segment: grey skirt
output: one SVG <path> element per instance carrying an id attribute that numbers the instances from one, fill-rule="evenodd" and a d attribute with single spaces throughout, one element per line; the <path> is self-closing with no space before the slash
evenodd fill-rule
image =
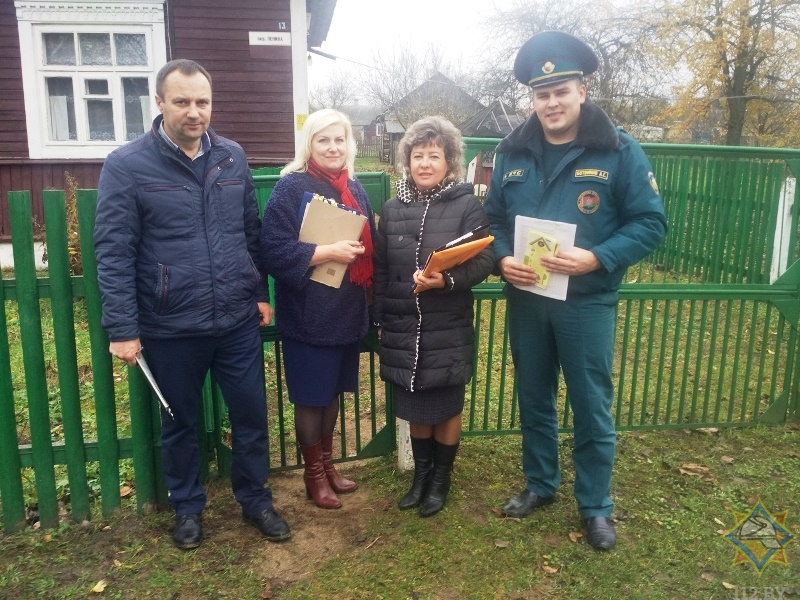
<path id="1" fill-rule="evenodd" d="M 394 412 L 397 417 L 413 423 L 429 425 L 434 425 L 446 421 L 462 412 L 464 407 L 465 385 L 459 385 L 412 392 L 397 385 L 393 385 Z"/>

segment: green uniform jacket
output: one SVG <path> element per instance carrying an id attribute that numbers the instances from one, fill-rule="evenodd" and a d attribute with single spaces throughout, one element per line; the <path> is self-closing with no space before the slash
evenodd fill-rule
<path id="1" fill-rule="evenodd" d="M 585 275 L 570 278 L 568 296 L 604 293 L 616 295 L 627 267 L 637 263 L 659 245 L 666 233 L 666 218 L 651 166 L 640 145 L 626 133 L 617 130 L 603 110 L 587 99 L 581 109 L 577 137 L 555 170 L 550 180 L 546 181 L 542 166 L 543 129 L 536 115 L 510 133 L 497 147 L 494 170 L 485 205 L 494 238 L 495 260 L 514 255 L 515 216 L 520 215 L 577 224 L 575 246 L 593 251 L 603 268 Z"/>

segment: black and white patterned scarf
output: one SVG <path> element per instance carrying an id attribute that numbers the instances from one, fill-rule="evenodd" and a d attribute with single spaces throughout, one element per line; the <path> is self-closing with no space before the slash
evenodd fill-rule
<path id="1" fill-rule="evenodd" d="M 457 181 L 441 182 L 429 190 L 422 191 L 418 189 L 411 178 L 403 178 L 395 183 L 398 199 L 404 203 L 419 202 L 429 201 L 440 196 L 442 192 L 457 184 Z"/>

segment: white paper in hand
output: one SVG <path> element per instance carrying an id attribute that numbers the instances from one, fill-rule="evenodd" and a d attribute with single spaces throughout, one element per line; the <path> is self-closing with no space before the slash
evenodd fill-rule
<path id="1" fill-rule="evenodd" d="M 574 246 L 576 228 L 575 224 L 546 220 L 517 215 L 515 221 L 514 254 L 514 260 L 524 264 L 524 258 L 528 249 L 529 232 L 533 230 L 552 235 L 557 238 L 559 251 L 570 251 Z M 551 273 L 549 283 L 545 289 L 535 285 L 525 286 L 514 286 L 520 289 L 559 300 L 566 300 L 569 278 L 567 274 Z"/>

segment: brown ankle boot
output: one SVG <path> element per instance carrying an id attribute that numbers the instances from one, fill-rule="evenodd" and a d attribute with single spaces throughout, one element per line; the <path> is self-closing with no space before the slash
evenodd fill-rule
<path id="1" fill-rule="evenodd" d="M 339 493 L 348 493 L 357 489 L 358 484 L 341 476 L 335 468 L 332 458 L 332 452 L 333 434 L 321 437 L 322 457 L 325 472 L 330 485 L 334 492 Z"/>
<path id="2" fill-rule="evenodd" d="M 332 489 L 328 481 L 323 464 L 321 443 L 320 442 L 307 446 L 301 446 L 301 451 L 305 465 L 304 480 L 308 498 L 311 498 L 318 507 L 326 509 L 337 509 L 341 507 L 341 503 Z"/>

